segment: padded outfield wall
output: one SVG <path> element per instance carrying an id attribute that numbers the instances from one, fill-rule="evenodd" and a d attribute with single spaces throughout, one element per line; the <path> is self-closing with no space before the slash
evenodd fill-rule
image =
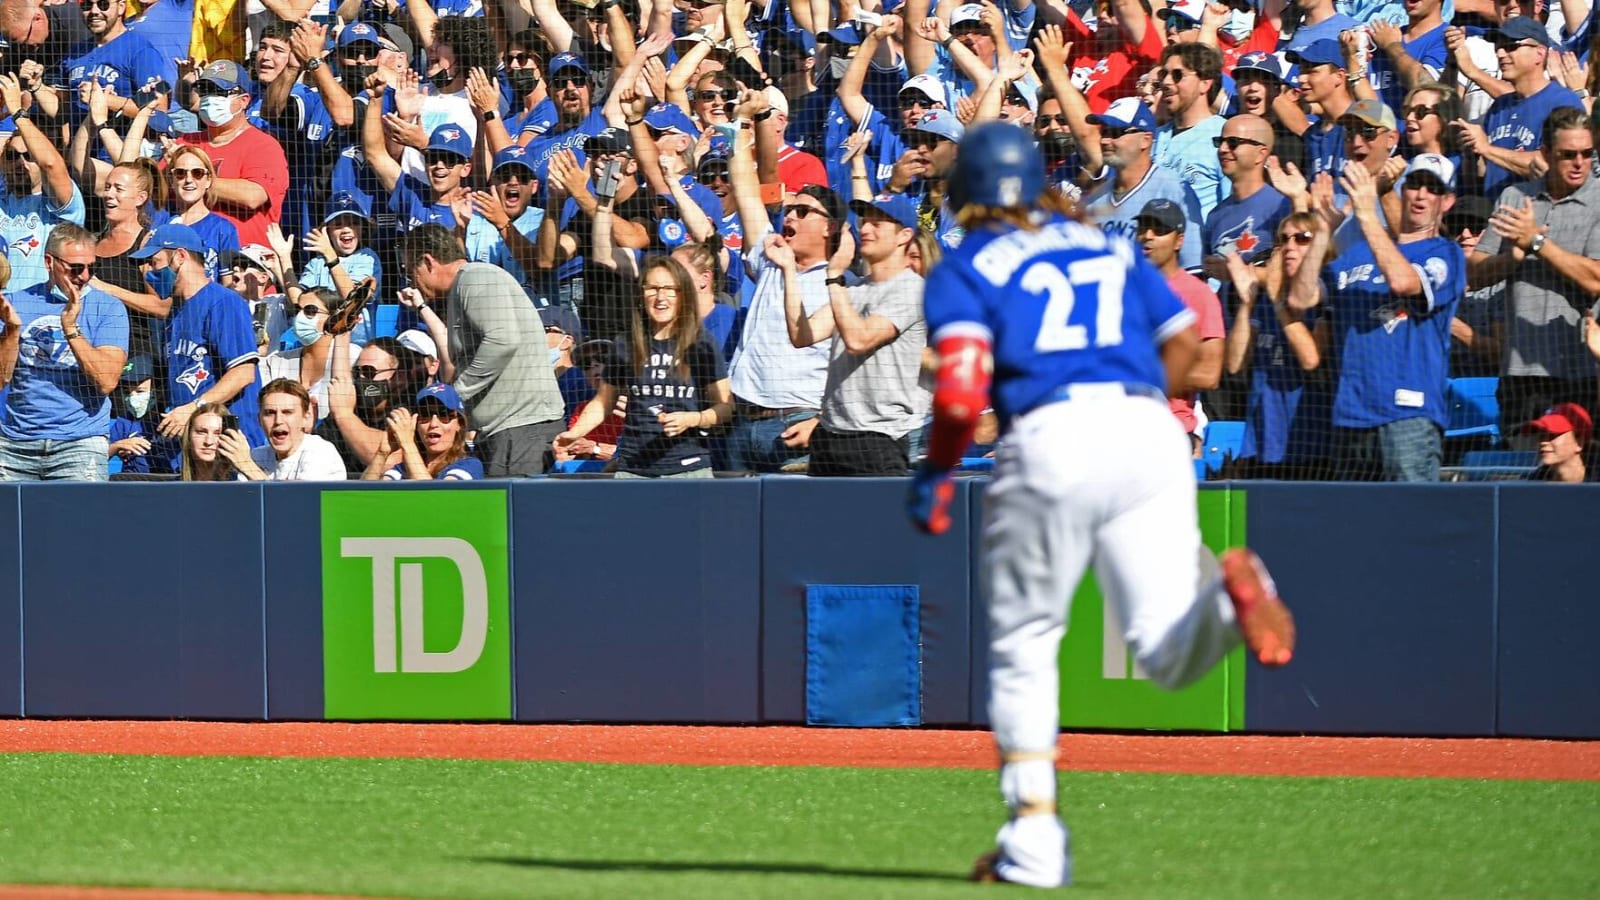
<path id="1" fill-rule="evenodd" d="M 449 487 L 376 485 L 0 485 L 0 573 L 0 662 L 0 715 L 252 719 L 376 719 L 936 725 L 983 724 L 985 622 L 974 585 L 982 480 L 960 480 L 956 527 L 938 539 L 915 534 L 901 513 L 903 481 L 778 477 L 693 484 L 546 479 Z M 1302 644 L 1292 667 L 1271 673 L 1236 655 L 1197 685 L 1174 695 L 1153 688 L 1131 662 L 1091 580 L 1078 590 L 1061 664 L 1063 722 L 1070 727 L 1354 734 L 1600 736 L 1600 657 L 1590 651 L 1600 625 L 1585 561 L 1600 487 L 1503 484 L 1413 486 L 1241 483 L 1201 491 L 1202 534 L 1213 548 L 1247 540 L 1267 558 L 1301 625 Z"/>

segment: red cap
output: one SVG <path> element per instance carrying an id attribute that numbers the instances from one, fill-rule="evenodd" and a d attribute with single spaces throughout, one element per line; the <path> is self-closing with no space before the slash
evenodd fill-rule
<path id="1" fill-rule="evenodd" d="M 1546 410 L 1542 416 L 1530 422 L 1525 426 L 1524 431 L 1536 431 L 1555 436 L 1572 432 L 1580 447 L 1586 447 L 1591 437 L 1593 428 L 1591 417 L 1584 407 L 1576 403 L 1566 402 L 1556 405 Z"/>

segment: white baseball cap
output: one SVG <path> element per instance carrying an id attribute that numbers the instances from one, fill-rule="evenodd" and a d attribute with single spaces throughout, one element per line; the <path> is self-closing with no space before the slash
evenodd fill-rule
<path id="1" fill-rule="evenodd" d="M 399 344 L 427 357 L 438 358 L 438 353 L 436 343 L 428 333 L 415 329 L 411 329 L 400 333 L 396 339 Z"/>
<path id="2" fill-rule="evenodd" d="M 952 29 L 959 24 L 972 21 L 981 21 L 984 11 L 984 5 L 976 3 L 967 3 L 958 7 L 951 16 L 949 25 Z"/>
<path id="3" fill-rule="evenodd" d="M 1431 174 L 1438 178 L 1449 190 L 1454 191 L 1455 185 L 1456 166 L 1450 159 L 1442 155 L 1434 153 L 1423 153 L 1415 157 L 1406 167 L 1404 175 L 1408 176 L 1415 172 L 1423 172 Z"/>
<path id="4" fill-rule="evenodd" d="M 782 89 L 775 85 L 771 85 L 766 88 L 764 93 L 772 110 L 785 116 L 789 115 L 789 104 L 787 98 Z"/>
<path id="5" fill-rule="evenodd" d="M 903 93 L 907 91 L 915 91 L 922 94 L 932 102 L 947 103 L 945 86 L 936 76 L 925 73 L 913 77 L 904 82 L 898 93 Z"/>
<path id="6" fill-rule="evenodd" d="M 1174 15 L 1179 15 L 1195 24 L 1199 24 L 1206 5 L 1205 0 L 1171 0 L 1166 7 L 1158 12 L 1157 17 L 1164 20 Z"/>

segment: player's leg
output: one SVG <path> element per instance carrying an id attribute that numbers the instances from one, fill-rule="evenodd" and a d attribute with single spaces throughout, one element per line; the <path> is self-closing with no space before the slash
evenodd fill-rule
<path id="1" fill-rule="evenodd" d="M 1045 888 L 1070 882 L 1067 833 L 1056 812 L 1055 748 L 1058 730 L 1059 691 L 1057 662 L 1071 595 L 1088 564 L 1093 528 L 1091 505 L 1084 496 L 1088 486 L 1072 483 L 1084 471 L 1064 403 L 1020 420 L 997 461 L 996 476 L 986 496 L 981 577 L 989 613 L 989 715 L 1001 756 L 1000 788 L 1011 817 L 998 833 L 995 858 L 982 860 L 976 874 Z"/>
<path id="2" fill-rule="evenodd" d="M 1235 598 L 1229 594 L 1248 576 L 1254 579 L 1253 594 L 1263 595 L 1256 606 L 1274 612 L 1283 609 L 1262 569 L 1242 567 L 1243 558 L 1231 559 L 1227 580 L 1215 557 L 1202 545 L 1197 520 L 1195 483 L 1182 430 L 1161 404 L 1131 397 L 1119 420 L 1122 428 L 1124 477 L 1113 509 L 1097 533 L 1095 567 L 1100 586 L 1123 627 L 1124 637 L 1142 670 L 1157 684 L 1171 689 L 1187 685 L 1206 673 L 1241 640 Z"/>

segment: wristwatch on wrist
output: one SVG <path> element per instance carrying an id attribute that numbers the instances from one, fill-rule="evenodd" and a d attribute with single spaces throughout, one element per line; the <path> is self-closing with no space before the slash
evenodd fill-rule
<path id="1" fill-rule="evenodd" d="M 825 283 L 827 286 L 837 285 L 842 287 L 847 285 L 845 275 L 842 274 L 826 278 Z"/>
<path id="2" fill-rule="evenodd" d="M 1530 243 L 1528 250 L 1528 255 L 1537 256 L 1545 245 L 1547 241 L 1547 234 L 1541 232 L 1534 235 Z"/>
<path id="3" fill-rule="evenodd" d="M 491 121 L 497 118 L 498 114 L 496 110 L 491 110 L 483 111 L 482 117 L 485 122 Z"/>
<path id="4" fill-rule="evenodd" d="M 303 71 L 308 74 L 313 73 L 323 66 L 323 59 L 320 57 L 313 57 L 304 64 Z"/>
<path id="5" fill-rule="evenodd" d="M 341 264 L 341 258 L 336 255 L 333 259 L 324 258 L 325 266 L 330 269 Z"/>
<path id="6" fill-rule="evenodd" d="M 74 328 L 73 330 L 64 332 L 64 340 L 69 341 L 82 337 L 81 331 Z"/>

